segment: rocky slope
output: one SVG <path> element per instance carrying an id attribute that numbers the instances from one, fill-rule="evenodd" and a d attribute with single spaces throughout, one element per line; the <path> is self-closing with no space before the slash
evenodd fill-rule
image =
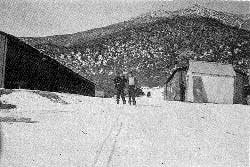
<path id="1" fill-rule="evenodd" d="M 199 5 L 196 4 L 192 6 L 192 7 L 179 10 L 171 12 L 171 11 L 160 10 L 147 13 L 135 19 L 139 19 L 152 18 L 150 19 L 155 18 L 163 17 L 172 18 L 176 16 L 183 16 L 200 17 L 200 16 L 208 18 L 213 18 L 218 20 L 227 25 L 233 26 L 241 28 L 243 24 L 245 24 L 249 18 L 248 15 L 241 15 L 224 12 L 214 10 L 203 7 Z M 249 30 L 250 28 L 250 27 L 244 27 L 244 28 Z"/>

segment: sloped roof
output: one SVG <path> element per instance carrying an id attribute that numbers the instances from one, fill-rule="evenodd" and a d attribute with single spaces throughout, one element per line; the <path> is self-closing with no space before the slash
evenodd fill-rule
<path id="1" fill-rule="evenodd" d="M 54 58 L 43 52 L 42 52 L 37 48 L 33 46 L 32 46 L 19 38 L 13 35 L 6 33 L 2 31 L 0 31 L 0 35 L 4 35 L 8 37 L 8 38 L 18 42 L 18 44 L 29 48 L 46 57 L 50 62 L 51 63 L 55 63 L 59 64 L 67 70 L 67 71 L 75 74 L 75 76 L 95 85 L 96 85 L 96 83 L 85 77 L 76 72 L 72 69 L 65 65 L 60 62 Z M 39 56 L 38 54 L 37 56 Z"/>
<path id="2" fill-rule="evenodd" d="M 224 64 L 213 62 L 194 61 L 193 61 L 191 61 L 190 60 L 189 65 L 188 73 L 192 73 L 205 74 L 209 75 L 226 76 L 236 76 L 236 74 L 232 65 L 230 64 Z"/>
<path id="3" fill-rule="evenodd" d="M 169 82 L 174 76 L 177 72 L 182 71 L 187 71 L 188 67 L 186 66 L 187 67 L 182 67 L 175 69 L 167 79 L 165 82 L 165 84 Z"/>

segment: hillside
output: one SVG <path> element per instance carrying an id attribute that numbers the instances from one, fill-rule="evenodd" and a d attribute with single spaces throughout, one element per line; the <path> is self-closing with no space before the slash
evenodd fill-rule
<path id="1" fill-rule="evenodd" d="M 243 29 L 250 30 L 250 14 L 245 15 L 243 16 L 245 21 L 244 22 L 241 27 Z"/>
<path id="2" fill-rule="evenodd" d="M 20 90 L 2 91 L 0 99 L 2 102 L 16 106 L 16 109 L 0 109 L 0 166 L 13 167 L 42 167 L 46 166 L 51 167 L 76 167 L 80 166 L 89 167 L 101 167 L 105 166 L 122 167 L 140 167 L 144 166 L 161 167 L 169 166 L 182 167 L 198 166 L 203 167 L 234 166 L 248 166 L 249 123 L 250 117 L 249 110 L 249 106 L 237 105 L 203 104 L 197 104 L 178 102 L 173 102 L 163 101 L 160 93 L 163 89 L 152 89 L 152 98 L 143 97 L 138 99 L 138 106 L 120 105 L 115 105 L 115 99 L 105 99 L 69 94 L 64 94 L 48 92 Z"/>
<path id="3" fill-rule="evenodd" d="M 248 30 L 250 30 L 250 27 L 246 26 L 250 18 L 249 14 L 235 14 L 224 12 L 214 10 L 206 8 L 202 6 L 196 4 L 191 7 L 173 11 L 166 10 L 162 8 L 156 11 L 149 12 L 137 17 L 129 19 L 130 20 L 111 25 L 106 27 L 98 28 L 82 32 L 71 34 L 59 35 L 44 37 L 39 37 L 35 38 L 31 37 L 25 37 L 21 39 L 32 45 L 43 44 L 49 43 L 62 46 L 71 46 L 77 43 L 85 43 L 91 40 L 93 40 L 102 36 L 108 35 L 117 32 L 121 31 L 127 28 L 137 26 L 140 24 L 153 22 L 160 18 L 171 18 L 177 16 L 185 16 L 200 17 L 214 18 L 222 22 L 227 25 L 238 27 Z"/>
<path id="4" fill-rule="evenodd" d="M 242 23 L 243 25 L 246 19 L 246 15 L 240 15 L 224 12 L 214 10 L 203 7 L 199 5 L 196 4 L 192 6 L 193 7 L 178 10 L 176 11 L 167 11 L 163 9 L 162 11 L 162 9 L 155 11 L 147 13 L 135 19 L 137 19 L 138 20 L 148 18 L 157 18 L 164 17 L 171 18 L 177 16 L 186 16 L 199 17 L 214 18 L 218 20 L 227 25 L 238 27 L 241 27 Z"/>
<path id="5" fill-rule="evenodd" d="M 219 12 L 213 14 L 214 18 L 209 17 L 209 11 L 202 8 L 202 12 L 196 12 L 200 7 L 195 6 L 192 8 L 173 12 L 175 15 L 160 17 L 152 17 L 148 15 L 133 19 L 128 22 L 121 23 L 102 28 L 74 34 L 70 35 L 56 36 L 44 38 L 21 38 L 23 40 L 59 61 L 75 71 L 97 83 L 97 89 L 103 89 L 111 95 L 113 91 L 112 79 L 114 76 L 114 70 L 135 70 L 142 86 L 155 86 L 162 85 L 169 74 L 176 64 L 185 65 L 189 59 L 224 62 L 225 63 L 233 63 L 235 67 L 244 70 L 249 69 L 250 41 L 250 31 L 231 26 L 239 22 L 234 15 L 227 15 L 226 22 L 219 19 L 224 17 L 223 13 Z"/>

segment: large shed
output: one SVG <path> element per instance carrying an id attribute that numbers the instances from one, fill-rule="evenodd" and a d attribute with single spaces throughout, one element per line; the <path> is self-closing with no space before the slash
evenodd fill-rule
<path id="1" fill-rule="evenodd" d="M 42 53 L 38 50 L 22 41 L 16 37 L 5 33 L 0 31 L 0 88 L 13 89 L 21 88 L 25 89 L 38 90 L 50 91 L 71 93 L 80 94 L 88 96 L 95 96 L 95 85 L 94 83 L 68 68 L 51 57 L 47 55 Z"/>
<path id="2" fill-rule="evenodd" d="M 165 100 L 172 100 L 193 102 L 204 103 L 213 103 L 236 104 L 234 103 L 242 104 L 246 104 L 246 97 L 244 93 L 244 86 L 248 84 L 248 78 L 246 74 L 238 70 L 234 70 L 233 66 L 230 64 L 223 64 L 215 62 L 190 61 L 189 66 L 176 69 L 171 75 L 168 79 L 165 85 L 165 91 L 164 96 Z"/>

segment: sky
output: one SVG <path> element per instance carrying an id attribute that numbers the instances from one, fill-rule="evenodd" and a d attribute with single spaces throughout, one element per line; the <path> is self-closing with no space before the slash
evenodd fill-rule
<path id="1" fill-rule="evenodd" d="M 172 10 L 190 5 L 190 1 L 193 3 L 197 2 L 202 3 L 209 2 L 211 6 L 213 0 L 177 0 L 172 1 L 164 0 L 0 0 L 0 30 L 16 36 L 47 36 L 74 33 L 91 29 L 105 26 L 130 19 L 146 12 L 163 8 L 167 10 Z M 244 5 L 242 7 L 234 8 L 240 12 L 245 13 L 249 8 Z M 223 10 L 228 10 L 228 7 Z M 238 10 L 243 8 L 245 10 Z M 212 6 L 216 8 L 216 5 Z"/>

